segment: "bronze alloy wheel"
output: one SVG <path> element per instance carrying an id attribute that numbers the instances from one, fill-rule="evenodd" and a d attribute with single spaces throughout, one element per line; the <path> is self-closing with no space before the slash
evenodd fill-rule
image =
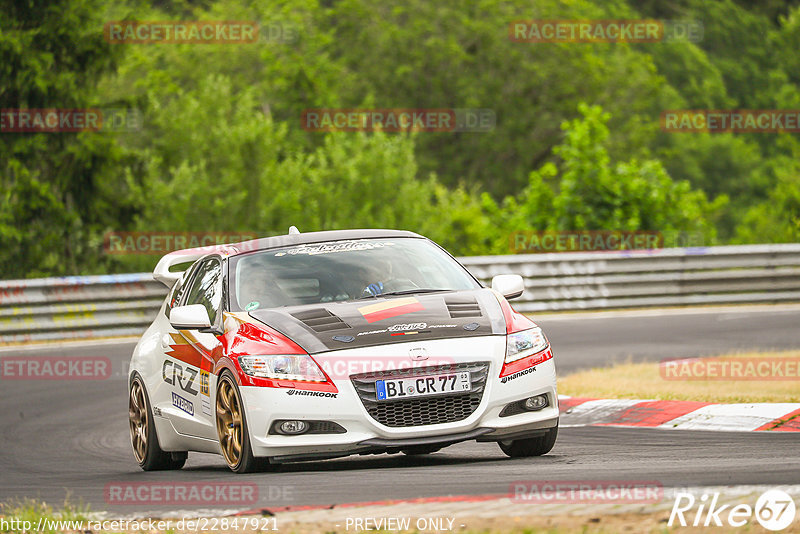
<path id="1" fill-rule="evenodd" d="M 129 424 L 131 437 L 131 441 L 135 458 L 140 465 L 144 463 L 147 455 L 148 435 L 148 411 L 143 387 L 139 381 L 135 379 L 131 386 L 129 401 Z"/>
<path id="2" fill-rule="evenodd" d="M 153 412 L 149 403 L 149 398 L 143 381 L 137 372 L 130 382 L 129 403 L 129 427 L 133 452 L 139 466 L 145 471 L 181 469 L 188 458 L 188 451 L 165 451 L 160 448 Z"/>
<path id="3" fill-rule="evenodd" d="M 229 377 L 225 375 L 219 380 L 216 398 L 216 427 L 222 451 L 225 459 L 231 469 L 236 469 L 241 462 L 244 443 L 244 429 L 241 403 L 237 389 Z"/>

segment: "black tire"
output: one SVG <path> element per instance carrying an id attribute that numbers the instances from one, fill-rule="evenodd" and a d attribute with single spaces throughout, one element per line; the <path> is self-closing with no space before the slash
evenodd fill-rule
<path id="1" fill-rule="evenodd" d="M 551 451 L 556 441 L 558 432 L 558 424 L 556 426 L 548 430 L 544 435 L 532 438 L 497 442 L 501 449 L 506 455 L 512 458 L 539 456 L 546 454 Z"/>
<path id="2" fill-rule="evenodd" d="M 264 470 L 269 464 L 269 458 L 254 457 L 252 451 L 247 424 L 246 416 L 237 383 L 230 371 L 223 371 L 218 380 L 215 401 L 215 422 L 222 455 L 231 471 L 238 473 L 249 473 Z M 221 416 L 220 410 L 232 410 L 229 418 Z M 238 417 L 232 414 L 238 409 Z M 225 395 L 230 395 L 225 399 L 220 397 Z M 234 454 L 238 445 L 238 455 Z"/>
<path id="3" fill-rule="evenodd" d="M 187 452 L 170 453 L 162 450 L 159 445 L 150 402 L 143 380 L 137 375 L 131 381 L 129 389 L 129 426 L 134 457 L 143 471 L 170 470 L 182 469 L 188 456 Z"/>

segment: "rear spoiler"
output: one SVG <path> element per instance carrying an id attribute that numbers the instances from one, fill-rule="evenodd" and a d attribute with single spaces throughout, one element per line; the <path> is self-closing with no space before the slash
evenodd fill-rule
<path id="1" fill-rule="evenodd" d="M 168 253 L 160 259 L 155 268 L 153 274 L 153 278 L 170 288 L 182 277 L 185 271 L 172 271 L 171 268 L 177 265 L 190 262 L 193 263 L 207 255 L 216 252 L 224 255 L 236 254 L 239 250 L 230 245 L 218 245 L 179 250 Z"/>
<path id="2" fill-rule="evenodd" d="M 182 277 L 185 271 L 170 271 L 171 267 L 180 264 L 190 262 L 194 262 L 206 255 L 215 252 L 225 256 L 236 254 L 242 251 L 246 250 L 254 244 L 260 243 L 258 239 L 240 243 L 236 245 L 229 244 L 205 246 L 174 251 L 167 254 L 160 259 L 153 272 L 153 278 L 170 288 Z M 296 226 L 290 226 L 287 235 L 292 236 L 299 235 L 300 233 Z"/>

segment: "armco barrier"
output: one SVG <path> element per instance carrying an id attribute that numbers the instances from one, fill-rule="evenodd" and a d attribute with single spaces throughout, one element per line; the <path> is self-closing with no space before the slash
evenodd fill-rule
<path id="1" fill-rule="evenodd" d="M 633 251 L 598 252 L 472 257 L 461 259 L 474 275 L 487 283 L 496 274 L 517 273 L 525 278 L 526 291 L 513 305 L 521 312 L 695 305 L 761 302 L 800 301 L 800 244 L 777 244 L 664 249 Z"/>
<path id="2" fill-rule="evenodd" d="M 525 312 L 766 302 L 800 301 L 800 244 L 781 244 L 625 251 L 493 256 L 459 258 L 474 274 L 488 285 L 493 275 L 516 273 L 525 277 L 526 291 L 514 304 L 515 309 Z M 153 318 L 166 293 L 166 287 L 152 279 L 151 273 L 0 281 L 0 343 L 140 334 Z"/>
<path id="3" fill-rule="evenodd" d="M 153 279 L 150 273 L 117 275 L 85 276 L 5 281 L 0 281 L 0 343 L 110 336 L 139 335 L 152 319 L 166 294 L 166 287 Z"/>

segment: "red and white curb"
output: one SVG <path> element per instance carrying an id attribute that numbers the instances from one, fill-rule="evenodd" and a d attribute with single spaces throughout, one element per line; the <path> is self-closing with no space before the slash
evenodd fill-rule
<path id="1" fill-rule="evenodd" d="M 561 396 L 559 400 L 562 427 L 588 426 L 641 427 L 721 431 L 773 431 L 800 432 L 800 403 L 760 403 L 724 404 L 690 401 L 602 399 L 567 397 Z"/>

